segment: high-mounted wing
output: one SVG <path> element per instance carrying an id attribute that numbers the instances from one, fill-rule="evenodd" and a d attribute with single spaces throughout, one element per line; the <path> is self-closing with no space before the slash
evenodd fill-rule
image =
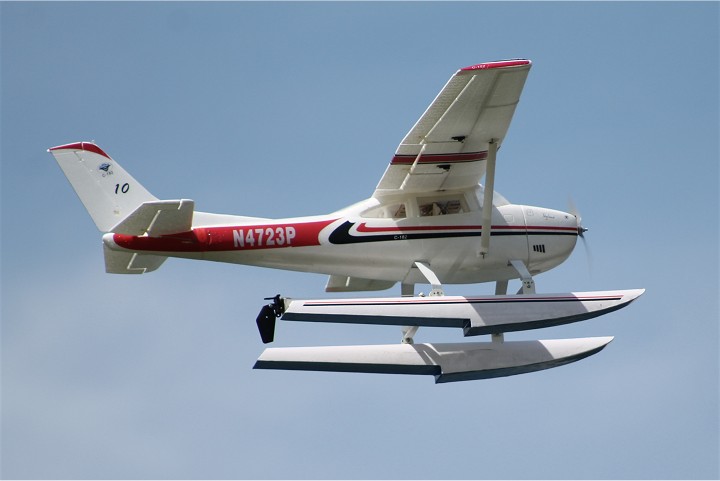
<path id="1" fill-rule="evenodd" d="M 531 65 L 529 60 L 519 59 L 484 63 L 464 68 L 457 71 L 402 141 L 372 196 L 379 198 L 389 195 L 407 193 L 421 193 L 472 188 L 476 186 L 484 174 L 489 142 L 494 138 L 499 148 L 505 136 L 520 96 Z"/>

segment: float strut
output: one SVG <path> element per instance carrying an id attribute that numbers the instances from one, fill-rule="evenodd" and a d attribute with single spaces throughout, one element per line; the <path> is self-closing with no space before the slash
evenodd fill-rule
<path id="1" fill-rule="evenodd" d="M 535 284 L 533 279 L 530 273 L 525 265 L 522 261 L 518 260 L 511 260 L 510 263 L 520 275 L 522 284 L 522 286 L 518 293 L 527 294 L 535 294 Z"/>
<path id="2" fill-rule="evenodd" d="M 413 337 L 416 333 L 420 326 L 407 326 L 402 329 L 402 335 L 401 344 L 413 344 L 414 342 Z"/>

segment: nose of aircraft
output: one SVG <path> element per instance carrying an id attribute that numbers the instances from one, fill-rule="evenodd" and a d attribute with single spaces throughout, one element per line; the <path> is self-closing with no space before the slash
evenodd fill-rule
<path id="1" fill-rule="evenodd" d="M 581 224 L 580 217 L 570 212 L 538 207 L 527 207 L 525 213 L 528 232 L 528 243 L 531 272 L 543 272 L 553 268 L 565 261 L 571 254 L 576 246 L 578 237 L 585 231 Z"/>

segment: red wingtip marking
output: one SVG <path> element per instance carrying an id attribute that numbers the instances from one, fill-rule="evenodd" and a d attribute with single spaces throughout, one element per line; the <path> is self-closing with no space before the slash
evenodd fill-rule
<path id="1" fill-rule="evenodd" d="M 526 59 L 514 59 L 512 60 L 508 60 L 489 62 L 479 64 L 467 67 L 460 69 L 463 71 L 484 70 L 489 69 L 502 68 L 520 66 L 527 65 L 531 65 L 531 61 Z"/>
<path id="2" fill-rule="evenodd" d="M 75 143 L 67 144 L 50 148 L 49 151 L 62 150 L 79 150 L 91 152 L 98 154 L 107 158 L 111 159 L 109 155 L 103 151 L 100 147 L 93 143 L 89 142 L 77 142 Z"/>

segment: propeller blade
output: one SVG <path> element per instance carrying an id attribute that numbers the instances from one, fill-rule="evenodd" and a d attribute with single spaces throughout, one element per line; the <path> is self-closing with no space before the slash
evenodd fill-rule
<path id="1" fill-rule="evenodd" d="M 568 212 L 575 216 L 578 220 L 578 225 L 580 225 L 582 221 L 582 217 L 572 196 L 568 196 Z"/>
<path id="2" fill-rule="evenodd" d="M 592 275 L 593 267 L 593 260 L 592 253 L 590 248 L 589 243 L 583 234 L 588 230 L 584 228 L 578 228 L 580 229 L 584 229 L 580 232 L 579 237 L 581 238 L 583 245 L 585 251 L 587 264 L 589 273 Z"/>
<path id="3" fill-rule="evenodd" d="M 582 225 L 582 216 L 573 198 L 569 195 L 568 200 L 569 212 L 576 217 L 577 221 L 577 225 L 578 235 L 582 241 L 585 251 L 587 264 L 588 266 L 588 270 L 592 275 L 592 256 L 588 241 L 584 234 L 590 230 Z"/>

